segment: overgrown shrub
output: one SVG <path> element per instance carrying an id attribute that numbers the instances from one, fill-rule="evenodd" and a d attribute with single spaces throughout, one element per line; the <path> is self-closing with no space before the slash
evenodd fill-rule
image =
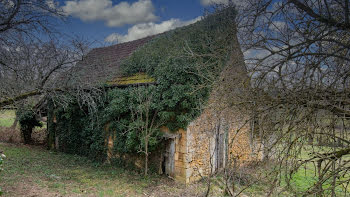
<path id="1" fill-rule="evenodd" d="M 102 111 L 100 113 L 92 115 L 91 113 L 89 116 L 84 106 L 80 107 L 77 102 L 71 103 L 68 107 L 64 108 L 59 108 L 56 112 L 57 122 L 55 130 L 56 137 L 59 139 L 59 146 L 58 148 L 62 151 L 69 153 L 82 155 L 90 157 L 97 160 L 102 160 L 105 156 L 105 132 L 103 132 L 103 126 L 99 119 L 101 115 Z"/>
<path id="2" fill-rule="evenodd" d="M 106 154 L 106 136 L 115 136 L 114 150 L 119 153 L 132 153 L 136 154 L 144 152 L 146 147 L 151 152 L 157 148 L 161 139 L 160 127 L 164 126 L 173 131 L 184 128 L 201 113 L 202 107 L 207 102 L 213 81 L 215 81 L 226 64 L 230 54 L 231 44 L 231 36 L 235 35 L 234 16 L 224 20 L 218 16 L 208 16 L 198 23 L 159 35 L 132 54 L 122 65 L 122 74 L 127 76 L 143 72 L 156 80 L 156 85 L 151 85 L 139 87 L 132 87 L 121 89 L 106 89 L 107 95 L 99 105 L 99 109 L 97 113 L 89 111 L 87 106 L 73 102 L 67 107 L 56 110 L 57 123 L 56 131 L 60 141 L 60 149 L 67 152 L 98 157 Z M 147 132 L 152 131 L 145 139 L 145 127 L 147 127 Z"/>
<path id="3" fill-rule="evenodd" d="M 25 144 L 29 144 L 32 143 L 32 139 L 31 137 L 34 127 L 42 127 L 42 123 L 36 118 L 36 114 L 35 113 L 31 108 L 27 107 L 28 108 L 23 108 L 18 110 L 16 115 L 17 115 L 19 121 L 21 133 Z"/>
<path id="4" fill-rule="evenodd" d="M 103 118 L 104 124 L 108 124 L 108 130 L 110 134 L 116 136 L 117 142 L 114 147 L 117 152 L 122 153 L 136 153 L 143 149 L 145 141 L 142 135 L 142 130 L 147 124 L 150 125 L 154 115 L 157 115 L 155 111 L 159 111 L 159 107 L 158 100 L 154 93 L 156 86 L 147 86 L 149 87 L 144 87 L 121 89 L 116 89 L 109 91 L 108 95 L 109 101 L 105 108 L 103 110 L 104 117 Z M 149 128 L 150 126 L 146 129 L 155 129 L 149 137 L 148 141 L 149 149 L 151 152 L 156 148 L 160 140 L 161 134 L 158 127 Z M 162 119 L 155 116 L 154 125 L 162 125 Z M 143 102 L 147 99 L 151 99 L 149 105 L 145 106 Z M 137 110 L 143 107 L 142 114 L 136 114 L 141 112 Z M 146 121 L 146 116 L 151 117 Z M 143 115 L 143 117 L 139 116 Z"/>

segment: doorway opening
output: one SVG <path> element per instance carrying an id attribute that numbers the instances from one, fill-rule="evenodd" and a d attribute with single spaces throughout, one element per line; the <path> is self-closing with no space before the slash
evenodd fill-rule
<path id="1" fill-rule="evenodd" d="M 162 173 L 170 177 L 174 177 L 175 171 L 175 138 L 169 138 L 165 140 L 165 147 L 164 151 L 162 155 L 163 156 L 162 161 Z"/>

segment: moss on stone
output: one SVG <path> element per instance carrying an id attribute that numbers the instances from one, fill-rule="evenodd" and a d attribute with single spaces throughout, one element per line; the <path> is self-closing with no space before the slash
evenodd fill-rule
<path id="1" fill-rule="evenodd" d="M 136 73 L 130 76 L 127 76 L 119 77 L 111 81 L 107 82 L 108 85 L 127 85 L 138 84 L 151 83 L 155 82 L 155 79 L 151 77 L 145 73 L 141 72 L 143 73 Z"/>

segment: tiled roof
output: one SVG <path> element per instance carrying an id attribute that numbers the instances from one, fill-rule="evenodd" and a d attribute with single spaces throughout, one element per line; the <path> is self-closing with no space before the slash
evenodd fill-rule
<path id="1" fill-rule="evenodd" d="M 96 48 L 90 51 L 84 59 L 76 65 L 76 67 L 71 71 L 74 76 L 70 81 L 72 82 L 85 83 L 92 85 L 103 83 L 113 80 L 115 78 L 120 76 L 120 68 L 122 61 L 128 57 L 137 49 L 156 36 L 149 36 L 141 39 L 119 44 L 114 45 L 106 47 Z"/>

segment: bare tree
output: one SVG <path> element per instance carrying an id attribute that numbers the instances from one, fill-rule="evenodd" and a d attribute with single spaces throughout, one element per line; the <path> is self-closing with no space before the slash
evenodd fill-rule
<path id="1" fill-rule="evenodd" d="M 145 155 L 144 172 L 145 177 L 148 175 L 149 161 L 149 156 L 151 153 L 149 149 L 153 145 L 157 143 L 157 133 L 159 133 L 160 126 L 164 123 L 158 119 L 158 110 L 154 108 L 155 105 L 153 96 L 154 92 L 154 88 L 141 87 L 137 87 L 132 92 L 133 97 L 137 101 L 132 105 L 130 107 L 132 122 L 129 126 L 129 130 L 137 131 L 137 132 L 140 137 L 141 143 L 139 148 L 139 152 L 143 153 Z"/>
<path id="2" fill-rule="evenodd" d="M 80 60 L 85 52 L 85 48 L 81 45 L 75 46 L 62 44 L 54 41 L 51 41 L 46 43 L 25 43 L 15 48 L 9 48 L 1 50 L 0 53 L 3 58 L 3 62 L 5 62 L 8 67 L 2 67 L 0 74 L 0 82 L 1 80 L 0 89 L 1 93 L 0 100 L 0 107 L 16 103 L 16 101 L 21 101 L 31 96 L 42 95 L 48 92 L 54 91 L 60 87 L 58 83 L 63 79 L 59 79 L 59 74 L 71 68 L 76 62 Z"/>
<path id="3" fill-rule="evenodd" d="M 275 1 L 263 0 L 232 1 L 229 5 L 214 8 L 217 12 L 231 6 L 236 8 L 236 16 L 235 20 L 239 42 L 244 53 L 247 77 L 240 82 L 236 80 L 240 77 L 234 72 L 226 72 L 224 85 L 218 86 L 223 81 L 218 82 L 212 81 L 213 87 L 219 89 L 225 89 L 222 93 L 229 95 L 228 105 L 248 113 L 251 121 L 251 137 L 257 139 L 261 146 L 264 161 L 270 163 L 270 173 L 266 176 L 258 176 L 267 180 L 266 192 L 267 196 L 289 193 L 293 193 L 298 196 L 316 195 L 320 196 L 327 195 L 336 196 L 339 190 L 347 195 L 350 179 L 347 173 L 350 168 L 350 164 L 347 158 L 350 153 L 349 142 L 349 117 L 350 113 L 349 104 L 349 75 L 350 71 L 349 58 L 350 43 L 349 39 L 349 1 L 318 0 L 314 1 L 304 0 Z M 301 190 L 295 187 L 293 180 L 294 175 L 304 169 L 314 171 L 313 179 L 317 180 L 305 190 Z M 228 165 L 225 184 L 231 186 L 226 182 L 233 182 L 241 170 Z M 233 196 L 242 194 L 242 191 L 229 187 L 229 194 Z M 210 54 L 216 56 L 221 55 L 214 52 Z M 227 16 L 227 21 L 232 18 Z M 239 73 L 243 75 L 244 71 Z"/>
<path id="4" fill-rule="evenodd" d="M 88 43 L 78 38 L 72 36 L 64 35 L 65 39 L 62 39 L 63 34 L 56 31 L 55 27 L 65 19 L 62 10 L 56 5 L 55 1 L 39 0 L 0 0 L 0 109 L 7 106 L 18 108 L 26 108 L 31 105 L 33 112 L 39 111 L 36 108 L 43 106 L 41 100 L 44 98 L 55 97 L 58 92 L 67 91 L 63 81 L 69 80 L 69 76 L 64 76 L 63 73 L 72 68 L 86 53 L 88 49 Z M 25 138 L 30 140 L 31 131 L 33 127 L 29 126 L 28 131 L 23 133 L 30 133 Z M 17 116 L 14 125 L 15 126 L 17 122 L 18 118 Z"/>
<path id="5" fill-rule="evenodd" d="M 8 105 L 12 105 L 31 97 L 41 95 L 57 90 L 57 81 L 61 82 L 63 78 L 57 79 L 58 73 L 61 73 L 74 66 L 77 61 L 81 60 L 83 55 L 87 52 L 88 47 L 87 42 L 72 36 L 65 35 L 66 39 L 64 40 L 60 37 L 62 33 L 56 31 L 55 27 L 64 20 L 64 12 L 56 5 L 55 1 L 39 0 L 2 0 L 0 3 L 0 50 L 0 108 Z"/>
<path id="6" fill-rule="evenodd" d="M 273 1 L 257 0 L 248 0 L 236 4 L 238 12 L 237 18 L 238 30 L 241 45 L 245 52 L 246 63 L 250 77 L 251 87 L 246 94 L 235 98 L 240 100 L 240 106 L 250 110 L 255 118 L 256 126 L 255 135 L 260 137 L 265 148 L 266 155 L 278 163 L 278 175 L 283 175 L 286 184 L 285 191 L 293 192 L 298 195 L 328 195 L 335 196 L 337 188 L 346 194 L 349 181 L 349 177 L 346 175 L 350 167 L 349 161 L 344 159 L 350 152 L 347 126 L 350 113 L 349 106 L 349 76 L 350 70 L 349 61 L 350 37 L 349 20 L 349 1 L 323 0 L 310 1 L 306 0 Z M 294 174 L 303 168 L 309 168 L 314 165 L 317 181 L 305 191 L 298 191 L 292 184 Z"/>
<path id="7" fill-rule="evenodd" d="M 55 18 L 64 16 L 63 11 L 58 7 L 54 1 L 40 0 L 1 0 L 0 3 L 0 32 L 1 36 L 0 38 L 1 42 L 9 42 L 16 39 L 12 36 L 15 34 L 20 35 L 25 35 L 30 38 L 38 38 L 36 33 L 54 33 L 55 30 L 53 21 L 55 21 Z"/>

